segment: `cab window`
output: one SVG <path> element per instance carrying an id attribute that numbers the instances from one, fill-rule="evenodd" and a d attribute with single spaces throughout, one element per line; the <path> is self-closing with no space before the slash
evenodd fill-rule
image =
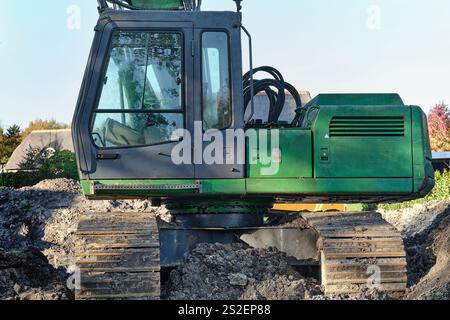
<path id="1" fill-rule="evenodd" d="M 230 76 L 229 53 L 229 47 L 228 34 L 224 32 L 204 32 L 202 35 L 202 94 L 203 124 L 204 130 L 215 129 L 224 129 L 230 127 L 232 120 L 232 108 L 231 99 Z"/>
<path id="2" fill-rule="evenodd" d="M 174 137 L 173 132 L 177 129 L 184 128 L 183 99 L 184 82 L 183 77 L 183 39 L 182 34 L 175 32 L 124 32 L 120 31 L 113 34 L 110 55 L 99 101 L 93 117 L 91 130 L 94 143 L 100 148 L 111 148 L 150 145 L 174 141 L 178 141 L 181 137 Z"/>

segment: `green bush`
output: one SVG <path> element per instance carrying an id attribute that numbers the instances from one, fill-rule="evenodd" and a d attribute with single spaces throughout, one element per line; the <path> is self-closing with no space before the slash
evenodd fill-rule
<path id="1" fill-rule="evenodd" d="M 410 208 L 417 204 L 421 204 L 433 201 L 450 199 L 450 171 L 447 170 L 442 173 L 441 174 L 438 170 L 435 174 L 435 186 L 432 192 L 425 197 L 420 199 L 415 200 L 406 202 L 389 204 L 380 204 L 378 207 L 385 210 L 397 210 L 405 208 Z"/>
<path id="2" fill-rule="evenodd" d="M 375 203 L 365 203 L 363 204 L 362 205 L 362 211 L 376 211 L 378 207 L 379 206 Z"/>
<path id="3" fill-rule="evenodd" d="M 78 179 L 78 174 L 75 156 L 72 152 L 65 150 L 63 151 L 56 151 L 52 156 L 45 160 L 39 170 L 39 175 L 41 179 L 54 179 L 59 178 Z"/>
<path id="4" fill-rule="evenodd" d="M 64 178 L 78 180 L 78 175 L 75 156 L 74 153 L 66 150 L 60 151 L 56 151 L 53 155 L 43 158 L 32 150 L 27 153 L 26 159 L 21 164 L 21 171 L 15 172 L 4 173 L 0 179 L 0 186 L 3 186 L 13 188 L 18 188 L 26 186 L 31 186 L 43 180 L 49 179 Z M 34 158 L 35 161 L 29 160 Z"/>

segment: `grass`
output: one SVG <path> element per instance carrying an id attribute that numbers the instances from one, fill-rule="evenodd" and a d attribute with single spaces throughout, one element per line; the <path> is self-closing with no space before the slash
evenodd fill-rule
<path id="1" fill-rule="evenodd" d="M 349 212 L 358 212 L 363 211 L 363 205 L 361 204 L 348 204 L 347 207 Z"/>

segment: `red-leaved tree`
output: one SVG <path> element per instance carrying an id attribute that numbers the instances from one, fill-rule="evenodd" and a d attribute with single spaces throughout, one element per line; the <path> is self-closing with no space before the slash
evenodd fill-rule
<path id="1" fill-rule="evenodd" d="M 430 134 L 431 146 L 433 151 L 441 152 L 444 151 L 450 151 L 450 107 L 443 102 L 441 102 L 431 109 L 428 116 L 429 134 Z"/>

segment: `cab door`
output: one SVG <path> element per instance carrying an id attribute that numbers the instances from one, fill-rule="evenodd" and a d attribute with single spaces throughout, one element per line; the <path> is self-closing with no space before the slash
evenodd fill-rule
<path id="1" fill-rule="evenodd" d="M 208 25 L 196 26 L 194 30 L 194 36 L 196 45 L 195 66 L 195 97 L 194 95 L 196 145 L 194 149 L 195 177 L 199 179 L 239 179 L 245 177 L 245 140 L 243 115 L 243 103 L 241 47 L 240 28 L 236 28 L 235 16 L 228 17 L 219 21 L 224 24 L 219 29 L 216 23 L 214 28 L 209 28 Z M 199 144 L 199 135 L 202 135 L 202 140 Z"/>
<path id="2" fill-rule="evenodd" d="M 194 178 L 194 167 L 191 161 L 179 164 L 172 157 L 172 151 L 193 131 L 193 63 L 192 50 L 193 28 L 191 22 L 155 22 L 123 20 L 97 27 L 97 33 L 80 96 L 74 121 L 74 140 L 81 172 L 90 179 L 155 179 Z"/>

